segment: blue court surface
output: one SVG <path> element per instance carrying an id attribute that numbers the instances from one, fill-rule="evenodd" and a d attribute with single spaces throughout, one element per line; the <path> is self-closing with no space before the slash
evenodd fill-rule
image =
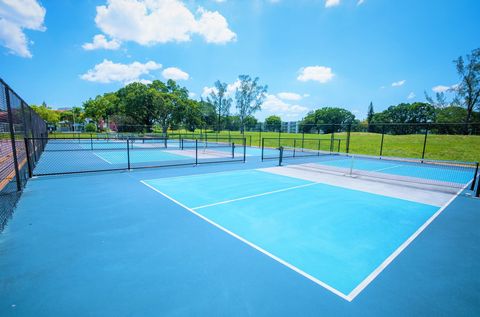
<path id="1" fill-rule="evenodd" d="M 445 206 L 436 206 L 283 175 L 270 171 L 278 163 L 273 161 L 260 162 L 259 157 L 248 159 L 246 163 L 213 164 L 201 166 L 37 177 L 29 181 L 13 215 L 0 237 L 0 316 L 407 316 L 478 316 L 480 312 L 480 200 L 464 195 L 454 196 Z M 53 151 L 41 156 L 47 166 L 48 159 L 57 159 Z M 95 164 L 108 164 L 105 159 L 92 155 Z M 325 164 L 314 157 L 312 163 Z"/>
<path id="2" fill-rule="evenodd" d="M 378 172 L 395 175 L 419 178 L 430 180 L 434 180 L 465 185 L 472 179 L 475 172 L 474 166 L 460 166 L 448 167 L 444 165 L 427 164 L 423 164 L 415 162 L 401 161 L 396 161 L 373 159 L 358 157 L 348 158 L 340 156 L 338 160 L 328 160 L 320 163 L 321 164 L 349 169 L 351 168 L 365 171 Z"/>

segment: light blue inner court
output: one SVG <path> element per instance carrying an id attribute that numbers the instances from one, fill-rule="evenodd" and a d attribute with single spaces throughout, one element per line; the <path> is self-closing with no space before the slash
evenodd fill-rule
<path id="1" fill-rule="evenodd" d="M 193 160 L 194 158 L 187 156 L 178 155 L 173 153 L 168 152 L 164 150 L 156 149 L 150 150 L 131 150 L 129 154 L 130 156 L 130 161 L 132 164 L 146 162 L 170 161 L 183 160 Z M 108 163 L 113 164 L 126 164 L 128 160 L 127 151 L 95 151 L 94 154 Z"/>
<path id="2" fill-rule="evenodd" d="M 437 211 L 437 207 L 389 197 L 287 177 L 256 170 L 247 170 L 150 180 L 145 183 L 214 222 L 332 287 L 347 296 L 369 275 Z"/>
<path id="3" fill-rule="evenodd" d="M 346 157 L 341 159 L 318 162 L 318 164 L 344 168 L 349 169 L 352 167 L 357 170 L 376 172 L 394 175 L 413 177 L 428 180 L 433 180 L 461 184 L 466 184 L 471 181 L 474 173 L 474 169 L 469 167 L 455 166 L 436 165 L 424 163 L 413 163 L 398 161 L 393 161 L 377 159 L 366 159 L 358 157 L 353 158 L 353 166 L 351 157 Z"/>

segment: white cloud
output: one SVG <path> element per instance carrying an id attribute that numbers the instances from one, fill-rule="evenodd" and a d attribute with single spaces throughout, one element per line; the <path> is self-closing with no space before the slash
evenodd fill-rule
<path id="1" fill-rule="evenodd" d="M 0 0 L 0 44 L 10 50 L 11 53 L 19 56 L 28 58 L 33 57 L 28 46 L 29 42 L 27 37 L 24 32 L 24 29 L 39 31 L 45 31 L 44 21 L 46 10 L 35 0 Z"/>
<path id="2" fill-rule="evenodd" d="M 287 100 L 295 101 L 303 99 L 302 98 L 302 96 L 296 93 L 288 92 L 280 92 L 282 93 L 278 93 L 277 95 L 280 99 Z"/>
<path id="3" fill-rule="evenodd" d="M 190 92 L 188 94 L 190 99 L 191 98 L 195 98 L 196 97 L 196 93 L 192 92 Z"/>
<path id="4" fill-rule="evenodd" d="M 174 67 L 170 67 L 163 70 L 162 75 L 165 79 L 171 79 L 176 81 L 181 80 L 188 80 L 189 78 L 189 74 L 185 72 L 178 68 Z"/>
<path id="5" fill-rule="evenodd" d="M 390 85 L 393 87 L 399 87 L 404 85 L 406 81 L 407 80 L 399 80 L 401 81 L 394 82 Z"/>
<path id="6" fill-rule="evenodd" d="M 325 7 L 328 8 L 332 7 L 337 6 L 340 4 L 340 0 L 326 0 L 325 3 Z"/>
<path id="7" fill-rule="evenodd" d="M 110 41 L 109 42 L 103 34 L 98 34 L 94 36 L 93 41 L 92 43 L 86 43 L 81 46 L 86 50 L 106 49 L 107 50 L 115 50 L 119 49 L 121 44 L 118 40 L 114 39 Z"/>
<path id="8" fill-rule="evenodd" d="M 363 0 L 358 0 L 357 2 L 357 6 L 363 5 L 362 4 L 366 1 Z"/>
<path id="9" fill-rule="evenodd" d="M 108 0 L 106 5 L 98 6 L 95 21 L 97 26 L 102 32 L 119 41 L 132 41 L 142 45 L 152 45 L 160 43 L 191 41 L 191 34 L 197 34 L 203 37 L 207 43 L 224 43 L 236 40 L 236 34 L 229 29 L 227 20 L 217 11 L 209 11 L 200 7 L 197 11 L 198 19 L 185 5 L 182 1 L 176 0 Z"/>
<path id="10" fill-rule="evenodd" d="M 334 72 L 333 74 L 331 67 L 319 66 L 309 66 L 300 69 L 300 73 L 298 77 L 297 76 L 297 80 L 305 82 L 308 81 L 317 81 L 321 83 L 326 83 L 331 80 L 334 76 Z"/>
<path id="11" fill-rule="evenodd" d="M 414 99 L 416 96 L 414 92 L 410 92 L 408 96 L 407 95 L 407 99 Z"/>
<path id="12" fill-rule="evenodd" d="M 305 98 L 310 97 L 310 94 L 303 94 L 304 99 Z"/>
<path id="13" fill-rule="evenodd" d="M 300 119 L 302 115 L 304 115 L 309 109 L 306 107 L 297 104 L 293 105 L 286 102 L 282 100 L 275 95 L 267 94 L 266 98 L 262 106 L 262 110 L 269 114 L 273 114 L 278 115 L 283 118 L 281 119 L 287 120 L 291 120 Z"/>
<path id="14" fill-rule="evenodd" d="M 456 84 L 449 86 L 439 85 L 432 88 L 432 92 L 433 91 L 437 93 L 442 93 L 456 90 L 457 89 L 459 85 L 457 84 Z"/>
<path id="15" fill-rule="evenodd" d="M 149 61 L 143 64 L 139 62 L 134 62 L 130 64 L 113 63 L 111 60 L 104 60 L 103 62 L 94 66 L 94 68 L 89 70 L 84 74 L 80 76 L 83 80 L 102 83 L 121 82 L 125 84 L 138 81 L 146 83 L 151 82 L 145 79 L 140 79 L 140 76 L 148 74 L 154 70 L 160 69 L 163 66 L 153 61 Z"/>
<path id="16" fill-rule="evenodd" d="M 214 43 L 223 44 L 232 41 L 236 39 L 236 34 L 229 29 L 227 20 L 217 11 L 213 12 L 201 8 L 197 11 L 201 16 L 197 23 L 196 31 L 204 37 L 207 43 Z"/>

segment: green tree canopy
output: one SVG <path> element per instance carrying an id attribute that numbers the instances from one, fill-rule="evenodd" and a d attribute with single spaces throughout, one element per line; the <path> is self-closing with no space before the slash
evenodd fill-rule
<path id="1" fill-rule="evenodd" d="M 280 131 L 282 122 L 280 117 L 275 115 L 271 115 L 265 119 L 265 130 L 270 131 Z"/>

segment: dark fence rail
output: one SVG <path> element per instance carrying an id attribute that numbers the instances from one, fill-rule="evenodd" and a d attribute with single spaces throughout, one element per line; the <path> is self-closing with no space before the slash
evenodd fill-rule
<path id="1" fill-rule="evenodd" d="M 29 162 L 29 175 L 34 176 L 87 173 L 93 172 L 116 171 L 151 168 L 234 162 L 245 162 L 247 142 L 245 138 L 217 138 L 213 140 L 190 138 L 138 137 L 96 138 L 92 137 L 88 138 L 26 138 L 24 143 L 29 144 L 35 143 L 46 144 L 43 155 L 35 166 Z"/>
<path id="2" fill-rule="evenodd" d="M 34 139 L 47 137 L 47 125 L 27 104 L 20 96 L 16 93 L 0 78 L 0 231 L 2 230 L 13 210 L 28 179 L 28 161 L 33 167 L 37 163 L 41 156 L 44 149 L 45 143 L 42 139 Z M 30 149 L 29 153 L 26 149 Z"/>

